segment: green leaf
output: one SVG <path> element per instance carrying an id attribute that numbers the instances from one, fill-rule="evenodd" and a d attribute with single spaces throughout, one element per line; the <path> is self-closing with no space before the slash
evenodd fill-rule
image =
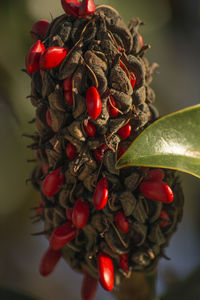
<path id="1" fill-rule="evenodd" d="M 188 173 L 200 178 L 200 104 L 199 104 L 168 115 L 156 121 L 147 128 L 138 136 L 120 159 L 116 162 L 116 168 L 122 168 L 126 166 L 138 166 L 159 167 L 177 170 Z"/>

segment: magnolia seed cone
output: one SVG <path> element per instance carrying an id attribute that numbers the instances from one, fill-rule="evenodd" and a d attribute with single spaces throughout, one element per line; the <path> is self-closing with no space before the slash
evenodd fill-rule
<path id="1" fill-rule="evenodd" d="M 36 154 L 37 164 L 31 176 L 32 185 L 40 192 L 40 200 L 36 211 L 37 217 L 44 222 L 44 232 L 50 241 L 50 248 L 56 251 L 61 251 L 64 258 L 75 271 L 88 273 L 93 278 L 99 279 L 103 287 L 109 291 L 113 288 L 112 279 L 107 283 L 105 277 L 107 271 L 101 257 L 106 256 L 113 268 L 114 285 L 119 285 L 121 280 L 135 271 L 148 272 L 155 267 L 160 257 L 164 256 L 164 249 L 182 216 L 183 196 L 179 181 L 173 170 L 157 170 L 155 175 L 151 169 L 129 167 L 119 170 L 115 169 L 115 163 L 136 137 L 159 116 L 153 104 L 155 96 L 150 84 L 157 64 L 150 64 L 145 56 L 148 45 L 143 45 L 142 38 L 138 31 L 142 22 L 138 19 L 133 19 L 127 27 L 116 10 L 108 6 L 101 5 L 91 15 L 78 18 L 65 14 L 52 21 L 45 37 L 41 40 L 47 50 L 40 60 L 39 69 L 31 74 L 31 101 L 36 110 L 35 122 L 37 131 L 30 146 Z M 40 272 L 49 273 L 53 268 Z M 66 49 L 61 51 L 49 47 Z"/>

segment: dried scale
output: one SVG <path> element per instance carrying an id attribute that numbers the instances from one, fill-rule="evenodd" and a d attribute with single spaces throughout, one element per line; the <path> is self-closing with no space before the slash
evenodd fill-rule
<path id="1" fill-rule="evenodd" d="M 30 146 L 34 151 L 38 162 L 31 176 L 32 185 L 40 192 L 40 200 L 36 208 L 36 219 L 44 220 L 44 233 L 50 241 L 50 245 L 41 262 L 40 273 L 47 276 L 53 269 L 62 255 L 73 269 L 84 274 L 82 293 L 83 300 L 94 298 L 98 279 L 105 290 L 111 291 L 124 277 L 128 278 L 133 271 L 151 271 L 156 265 L 160 257 L 165 256 L 164 249 L 182 216 L 183 196 L 179 181 L 174 171 L 156 169 L 127 167 L 119 171 L 115 169 L 115 162 L 126 150 L 133 140 L 141 131 L 159 116 L 153 104 L 155 96 L 150 84 L 157 64 L 150 65 L 144 54 L 150 45 L 145 45 L 138 30 L 142 22 L 138 19 L 133 19 L 127 27 L 116 10 L 106 5 L 95 7 L 93 1 L 74 2 L 75 6 L 71 5 L 72 1 L 61 1 L 66 13 L 52 21 L 45 36 L 40 37 L 36 31 L 34 35 L 41 39 L 38 52 L 29 51 L 26 59 L 27 71 L 31 77 L 31 101 L 36 110 L 35 122 L 37 131 Z M 37 50 L 39 46 L 30 48 Z M 45 31 L 40 27 L 39 32 Z"/>

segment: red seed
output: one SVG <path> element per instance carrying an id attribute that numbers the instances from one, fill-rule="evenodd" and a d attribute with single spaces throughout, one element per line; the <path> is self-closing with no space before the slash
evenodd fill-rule
<path id="1" fill-rule="evenodd" d="M 73 78 L 69 77 L 63 80 L 63 89 L 65 92 L 68 91 L 72 91 L 72 79 Z"/>
<path id="2" fill-rule="evenodd" d="M 103 159 L 104 154 L 108 149 L 107 150 L 107 145 L 105 144 L 103 144 L 99 146 L 94 152 L 95 157 L 97 161 L 101 163 Z"/>
<path id="3" fill-rule="evenodd" d="M 94 197 L 93 199 L 94 205 L 97 210 L 101 210 L 102 208 L 106 206 L 108 199 L 108 185 L 107 180 L 104 176 L 104 178 L 101 178 L 99 182 L 97 183 L 96 188 L 94 193 Z"/>
<path id="4" fill-rule="evenodd" d="M 121 140 L 125 140 L 130 135 L 131 131 L 131 127 L 130 123 L 127 123 L 126 125 L 122 127 L 118 130 L 118 134 Z"/>
<path id="5" fill-rule="evenodd" d="M 48 30 L 50 24 L 49 23 L 47 20 L 41 20 L 37 22 L 33 24 L 33 25 L 30 32 L 31 36 L 34 40 L 40 39 L 44 39 Z"/>
<path id="6" fill-rule="evenodd" d="M 52 272 L 60 259 L 62 255 L 61 250 L 55 251 L 50 248 L 48 248 L 43 257 L 40 264 L 40 274 L 43 276 L 47 276 L 52 273 Z"/>
<path id="7" fill-rule="evenodd" d="M 124 64 L 120 61 L 120 66 L 124 71 L 127 75 L 127 70 Z"/>
<path id="8" fill-rule="evenodd" d="M 26 64 L 27 72 L 31 74 L 35 72 L 39 69 L 39 62 L 41 54 L 45 51 L 45 47 L 43 43 L 39 40 L 30 48 L 29 52 L 26 57 Z"/>
<path id="9" fill-rule="evenodd" d="M 42 171 L 45 176 L 48 172 L 48 164 L 47 163 L 43 163 L 42 166 Z"/>
<path id="10" fill-rule="evenodd" d="M 96 8 L 95 4 L 93 0 L 82 0 L 81 4 L 80 5 L 79 12 L 79 16 L 84 16 L 94 13 Z"/>
<path id="11" fill-rule="evenodd" d="M 119 146 L 117 157 L 118 160 L 125 152 L 126 150 L 126 148 L 122 146 Z"/>
<path id="12" fill-rule="evenodd" d="M 118 211 L 117 213 L 116 211 L 115 218 L 115 222 L 117 226 L 122 232 L 127 233 L 129 230 L 129 223 L 126 217 L 122 211 Z"/>
<path id="13" fill-rule="evenodd" d="M 88 120 L 85 120 L 84 123 L 84 129 L 88 136 L 93 137 L 94 137 L 96 132 L 96 128 L 94 124 Z"/>
<path id="14" fill-rule="evenodd" d="M 51 116 L 49 109 L 47 109 L 46 114 L 46 122 L 49 127 L 53 126 L 52 125 L 52 121 Z"/>
<path id="15" fill-rule="evenodd" d="M 61 3 L 63 8 L 66 13 L 67 14 L 75 17 L 79 17 L 79 13 L 80 3 L 76 0 L 61 0 Z"/>
<path id="16" fill-rule="evenodd" d="M 165 183 L 161 181 L 156 181 L 150 180 L 152 181 L 146 181 L 142 182 L 140 186 L 140 190 L 144 196 L 151 199 L 151 200 L 160 201 L 164 203 L 169 203 L 173 201 L 173 193 L 170 187 Z"/>
<path id="17" fill-rule="evenodd" d="M 117 106 L 114 98 L 111 94 L 110 97 L 110 98 L 107 103 L 109 113 L 110 117 L 117 117 L 117 116 L 119 112 L 116 108 L 117 108 Z"/>
<path id="18" fill-rule="evenodd" d="M 72 160 L 76 157 L 77 151 L 76 153 L 76 148 L 72 143 L 68 143 L 66 147 L 66 154 L 69 159 Z"/>
<path id="19" fill-rule="evenodd" d="M 60 190 L 61 186 L 64 182 L 64 175 L 61 171 L 61 167 L 57 169 L 48 174 L 45 178 L 42 183 L 42 190 L 45 196 L 48 197 L 54 196 Z"/>
<path id="20" fill-rule="evenodd" d="M 60 249 L 66 244 L 75 238 L 76 234 L 76 229 L 71 222 L 72 221 L 68 221 L 54 230 L 51 235 L 50 238 L 50 245 L 51 249 L 55 250 L 59 250 Z"/>
<path id="21" fill-rule="evenodd" d="M 40 197 L 39 204 L 38 203 L 38 208 L 36 210 L 37 215 L 42 215 L 43 213 L 43 207 L 45 204 L 42 198 L 43 197 Z"/>
<path id="22" fill-rule="evenodd" d="M 152 181 L 161 181 L 163 180 L 165 175 L 163 170 L 161 169 L 150 169 L 152 170 L 148 170 L 147 173 L 147 177 L 144 178 L 145 181 L 149 180 L 148 181 L 154 180 Z"/>
<path id="23" fill-rule="evenodd" d="M 124 253 L 126 254 L 122 254 L 120 257 L 119 265 L 121 269 L 122 268 L 125 272 L 127 272 L 129 271 L 128 260 L 128 253 Z"/>
<path id="24" fill-rule="evenodd" d="M 72 216 L 73 208 L 69 207 L 67 207 L 66 210 L 66 215 L 67 219 L 71 221 L 72 220 Z"/>
<path id="25" fill-rule="evenodd" d="M 39 67 L 42 69 L 49 69 L 57 67 L 64 59 L 66 56 L 68 52 L 68 49 L 60 47 L 49 47 L 44 51 L 40 57 L 39 63 Z"/>
<path id="26" fill-rule="evenodd" d="M 139 38 L 141 46 L 142 49 L 143 46 L 144 45 L 142 36 L 139 34 Z"/>
<path id="27" fill-rule="evenodd" d="M 133 89 L 134 87 L 136 82 L 136 78 L 133 72 L 131 72 L 129 77 L 130 79 L 131 85 Z"/>
<path id="28" fill-rule="evenodd" d="M 75 226 L 80 229 L 84 227 L 88 220 L 89 214 L 89 207 L 88 203 L 84 200 L 80 198 L 76 201 L 76 202 L 73 209 L 72 216 L 72 221 Z"/>
<path id="29" fill-rule="evenodd" d="M 89 116 L 93 119 L 95 119 L 100 115 L 101 111 L 101 99 L 99 94 L 96 88 L 97 87 L 92 86 L 87 90 L 86 97 L 86 104 Z"/>
<path id="30" fill-rule="evenodd" d="M 165 219 L 158 225 L 161 227 L 166 227 L 169 223 L 170 220 L 168 214 L 167 215 L 166 211 L 162 210 L 159 217 L 162 219 Z"/>
<path id="31" fill-rule="evenodd" d="M 112 291 L 114 287 L 114 268 L 112 260 L 109 256 L 103 253 L 100 253 L 98 257 L 98 265 L 99 279 L 100 283 L 104 289 L 108 291 Z"/>
<path id="32" fill-rule="evenodd" d="M 93 300 L 95 296 L 97 290 L 98 280 L 90 275 L 87 271 L 84 271 L 84 275 L 82 283 L 81 294 L 82 300 Z"/>
<path id="33" fill-rule="evenodd" d="M 64 97 L 66 102 L 71 105 L 73 104 L 73 100 L 72 91 L 65 91 L 64 93 Z"/>

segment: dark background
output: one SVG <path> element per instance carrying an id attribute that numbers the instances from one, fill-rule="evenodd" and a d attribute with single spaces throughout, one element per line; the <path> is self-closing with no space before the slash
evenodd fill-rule
<path id="1" fill-rule="evenodd" d="M 0 286 L 22 290 L 42 300 L 68 299 L 73 300 L 80 299 L 81 276 L 73 272 L 63 260 L 49 278 L 42 278 L 38 271 L 40 260 L 48 244 L 44 237 L 31 237 L 30 233 L 42 230 L 42 224 L 32 225 L 30 218 L 33 214 L 30 208 L 36 205 L 38 196 L 29 185 L 24 184 L 33 166 L 25 162 L 33 157 L 32 153 L 26 148 L 28 141 L 22 137 L 22 133 L 32 133 L 35 129 L 27 122 L 34 117 L 34 110 L 26 96 L 30 94 L 30 80 L 21 70 L 24 66 L 24 58 L 32 42 L 28 32 L 34 22 L 43 18 L 49 20 L 53 17 L 63 13 L 59 0 L 0 0 L 0 95 L 0 188 L 1 193 L 0 200 Z M 155 77 L 152 85 L 157 95 L 156 104 L 162 115 L 192 105 L 199 103 L 200 95 L 199 73 L 200 67 L 200 0 L 115 0 L 111 1 L 96 1 L 96 5 L 103 3 L 113 6 L 120 11 L 127 24 L 132 17 L 139 17 L 148 24 L 140 29 L 145 43 L 150 43 L 152 47 L 148 55 L 151 61 L 156 61 L 160 64 L 159 74 Z M 174 235 L 166 252 L 172 261 L 161 260 L 159 267 L 157 288 L 159 295 L 169 287 L 184 279 L 200 266 L 200 240 L 199 236 L 200 226 L 200 187 L 199 180 L 188 175 L 182 176 L 186 201 L 183 221 L 179 227 L 178 232 Z M 194 287 L 189 286 L 185 283 L 186 290 L 180 299 L 200 299 L 194 294 L 194 298 L 187 298 L 187 293 L 197 293 Z M 112 299 L 111 295 L 99 288 L 96 299 Z M 200 283 L 199 271 L 195 276 L 195 282 Z"/>

